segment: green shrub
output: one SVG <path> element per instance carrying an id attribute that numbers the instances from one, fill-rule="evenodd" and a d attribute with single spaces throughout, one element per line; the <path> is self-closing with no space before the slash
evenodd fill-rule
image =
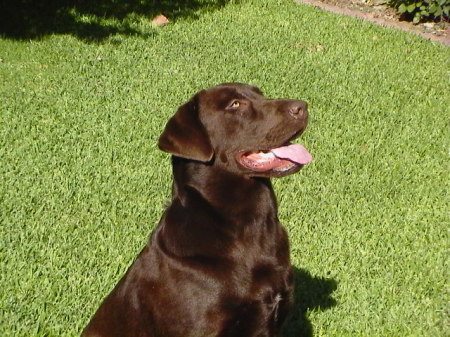
<path id="1" fill-rule="evenodd" d="M 415 23 L 418 23 L 426 19 L 435 20 L 447 20 L 447 22 L 449 18 L 450 6 L 450 1 L 448 0 L 390 0 L 389 4 L 393 7 L 397 9 L 398 13 L 403 14 L 405 18 L 410 19 Z"/>

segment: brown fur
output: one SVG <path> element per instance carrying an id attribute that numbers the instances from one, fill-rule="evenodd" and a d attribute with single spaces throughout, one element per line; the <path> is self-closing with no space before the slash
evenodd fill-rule
<path id="1" fill-rule="evenodd" d="M 160 148 L 172 154 L 174 183 L 172 200 L 146 246 L 115 288 L 104 301 L 84 331 L 82 336 L 111 337 L 262 337 L 276 336 L 292 301 L 293 293 L 293 275 L 290 263 L 288 237 L 277 216 L 277 204 L 269 177 L 288 175 L 299 170 L 301 164 L 288 172 L 255 172 L 239 164 L 235 157 L 241 151 L 256 151 L 282 145 L 304 131 L 307 121 L 306 103 L 293 100 L 271 100 L 264 97 L 259 89 L 245 84 L 229 83 L 201 91 L 179 109 L 169 121 L 159 141 Z M 230 103 L 239 100 L 239 108 L 231 108 Z"/>

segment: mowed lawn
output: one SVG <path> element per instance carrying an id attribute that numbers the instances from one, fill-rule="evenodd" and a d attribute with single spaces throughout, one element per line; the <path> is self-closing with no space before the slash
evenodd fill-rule
<path id="1" fill-rule="evenodd" d="M 50 34 L 34 40 L 0 39 L 0 240 L 0 336 L 77 336 L 108 291 L 115 285 L 144 245 L 170 197 L 171 173 L 169 155 L 159 151 L 155 143 L 168 117 L 198 90 L 223 82 L 238 81 L 259 86 L 269 98 L 300 98 L 309 102 L 311 119 L 308 130 L 300 140 L 314 156 L 314 162 L 295 175 L 274 181 L 282 223 L 288 228 L 297 286 L 297 303 L 285 328 L 285 336 L 380 336 L 448 336 L 449 330 L 448 139 L 450 49 L 409 34 L 379 27 L 355 19 L 334 15 L 287 0 L 246 0 L 221 7 L 200 8 L 196 15 L 179 16 L 165 27 L 152 27 L 149 17 L 130 13 L 126 18 L 126 27 L 97 40 L 70 34 Z M 125 21 L 78 14 L 78 22 L 121 28 Z"/>

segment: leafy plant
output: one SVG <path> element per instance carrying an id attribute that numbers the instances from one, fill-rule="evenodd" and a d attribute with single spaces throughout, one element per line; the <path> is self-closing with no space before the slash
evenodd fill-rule
<path id="1" fill-rule="evenodd" d="M 390 3 L 391 6 L 397 9 L 398 13 L 403 14 L 407 18 L 412 19 L 413 23 L 418 23 L 426 19 L 437 20 L 448 20 L 450 11 L 450 0 L 422 0 L 424 1 L 416 0 L 391 0 Z"/>

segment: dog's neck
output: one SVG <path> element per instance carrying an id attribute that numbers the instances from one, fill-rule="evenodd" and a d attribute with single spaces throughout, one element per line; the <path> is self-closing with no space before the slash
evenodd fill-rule
<path id="1" fill-rule="evenodd" d="M 173 157 L 173 173 L 174 177 L 173 194 L 173 199 L 178 199 L 185 205 L 191 202 L 191 199 L 201 198 L 210 206 L 225 216 L 242 217 L 244 218 L 257 215 L 266 216 L 276 216 L 277 212 L 275 197 L 270 179 L 266 178 L 256 178 L 234 173 L 218 166 L 182 159 L 177 157 Z"/>
<path id="2" fill-rule="evenodd" d="M 173 197 L 161 221 L 154 239 L 163 253 L 179 258 L 202 256 L 210 259 L 220 258 L 239 242 L 245 242 L 246 250 L 257 246 L 260 251 L 259 241 L 254 237 L 266 237 L 276 232 L 279 225 L 276 202 L 270 180 L 266 178 L 252 178 L 230 172 L 217 166 L 173 157 L 173 172 L 174 176 Z"/>

